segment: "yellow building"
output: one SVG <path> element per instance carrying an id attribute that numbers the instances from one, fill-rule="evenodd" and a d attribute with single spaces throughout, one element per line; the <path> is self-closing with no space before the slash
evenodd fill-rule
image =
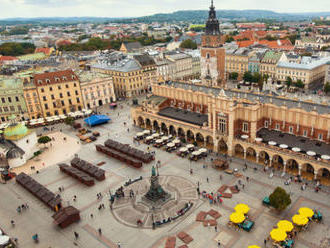
<path id="1" fill-rule="evenodd" d="M 115 93 L 117 97 L 128 97 L 138 96 L 145 93 L 149 92 L 151 88 L 151 84 L 157 80 L 157 70 L 155 62 L 145 58 L 146 56 L 150 58 L 148 55 L 140 55 L 144 57 L 139 57 L 135 59 L 130 58 L 126 58 L 118 60 L 113 63 L 105 64 L 96 64 L 91 66 L 92 71 L 111 75 L 113 77 L 113 81 Z"/>
<path id="2" fill-rule="evenodd" d="M 248 66 L 249 58 L 253 53 L 250 49 L 246 48 L 238 48 L 240 49 L 228 50 L 227 49 L 226 54 L 225 65 L 227 77 L 228 77 L 229 73 L 236 72 L 239 74 L 238 78 L 239 80 L 243 78 L 244 73 L 248 71 Z"/>
<path id="3" fill-rule="evenodd" d="M 276 76 L 277 63 L 281 61 L 286 59 L 286 57 L 285 53 L 281 52 L 269 51 L 267 51 L 261 61 L 260 66 L 260 73 L 263 75 L 267 75 L 272 78 L 275 78 Z"/>
<path id="4" fill-rule="evenodd" d="M 34 74 L 32 82 L 24 84 L 24 95 L 30 119 L 31 119 L 56 115 L 66 114 L 83 109 L 83 100 L 79 80 L 72 70 L 65 70 L 63 71 L 50 72 L 39 74 Z"/>

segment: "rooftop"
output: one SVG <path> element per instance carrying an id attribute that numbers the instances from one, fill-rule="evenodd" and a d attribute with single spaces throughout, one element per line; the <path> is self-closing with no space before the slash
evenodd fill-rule
<path id="1" fill-rule="evenodd" d="M 327 63 L 330 62 L 330 57 L 326 57 L 315 60 L 311 59 L 310 60 L 307 58 L 303 57 L 303 59 L 301 63 L 289 62 L 280 62 L 278 63 L 278 67 L 291 68 L 296 69 L 311 70 Z"/>
<path id="2" fill-rule="evenodd" d="M 257 136 L 262 138 L 264 142 L 275 141 L 278 145 L 283 144 L 285 144 L 289 146 L 289 148 L 298 147 L 305 153 L 308 151 L 313 151 L 318 155 L 329 155 L 330 157 L 330 144 L 327 144 L 323 142 L 315 140 L 312 140 L 306 137 L 298 136 L 292 135 L 294 134 L 285 133 L 275 130 L 269 130 L 265 128 L 262 129 L 257 132 Z"/>
<path id="3" fill-rule="evenodd" d="M 196 125 L 203 126 L 203 124 L 208 122 L 208 115 L 189 111 L 181 109 L 170 107 L 168 107 L 158 112 L 159 115 L 174 119 L 181 121 L 182 121 Z"/>
<path id="4" fill-rule="evenodd" d="M 330 114 L 330 106 L 328 105 L 302 101 L 286 98 L 273 96 L 250 92 L 243 92 L 235 90 L 229 89 L 225 89 L 225 94 L 229 97 L 234 97 L 247 99 L 254 102 L 260 101 L 262 103 L 269 103 L 273 104 L 277 106 L 285 106 L 289 108 L 300 108 L 308 112 L 315 111 L 320 114 Z M 171 82 L 168 84 L 176 88 L 182 88 L 188 90 L 190 89 L 194 91 L 198 91 L 217 96 L 219 95 L 221 90 L 220 88 L 216 88 L 200 85 L 194 85 L 186 83 L 180 82 Z"/>

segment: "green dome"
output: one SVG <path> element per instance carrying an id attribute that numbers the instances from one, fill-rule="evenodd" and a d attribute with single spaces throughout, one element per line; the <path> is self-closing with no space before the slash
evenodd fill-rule
<path id="1" fill-rule="evenodd" d="M 4 131 L 4 135 L 5 139 L 12 140 L 17 140 L 22 138 L 28 134 L 29 134 L 29 129 L 22 123 L 17 123 L 19 124 L 14 124 L 7 127 Z"/>

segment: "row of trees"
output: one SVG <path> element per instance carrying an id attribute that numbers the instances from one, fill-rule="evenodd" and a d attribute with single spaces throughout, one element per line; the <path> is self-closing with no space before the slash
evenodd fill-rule
<path id="1" fill-rule="evenodd" d="M 298 80 L 294 82 L 291 77 L 287 77 L 286 79 L 286 83 L 287 87 L 294 86 L 300 88 L 304 88 L 304 82 L 303 84 L 302 80 L 298 79 Z"/>
<path id="2" fill-rule="evenodd" d="M 10 36 L 11 35 L 23 35 L 28 34 L 29 30 L 29 28 L 25 26 L 18 26 L 16 27 L 15 27 L 8 31 L 4 30 L 0 33 L 2 35 Z"/>
<path id="3" fill-rule="evenodd" d="M 0 45 L 0 54 L 6 56 L 18 56 L 26 54 L 33 53 L 36 47 L 35 48 L 34 44 L 28 43 L 23 43 L 7 42 L 9 43 L 4 43 Z"/>

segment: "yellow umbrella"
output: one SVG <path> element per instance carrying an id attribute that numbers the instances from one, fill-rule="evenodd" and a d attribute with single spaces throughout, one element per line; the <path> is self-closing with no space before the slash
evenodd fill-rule
<path id="1" fill-rule="evenodd" d="M 230 221 L 237 224 L 241 223 L 245 220 L 245 216 L 241 213 L 235 212 L 231 214 L 230 217 Z"/>
<path id="2" fill-rule="evenodd" d="M 304 217 L 306 216 L 298 215 L 294 215 L 292 218 L 293 223 L 297 225 L 306 225 L 308 222 L 308 218 Z"/>
<path id="3" fill-rule="evenodd" d="M 292 223 L 293 222 L 291 222 L 287 220 L 282 220 L 277 223 L 278 228 L 284 230 L 282 231 L 288 232 L 292 231 L 294 227 Z"/>
<path id="4" fill-rule="evenodd" d="M 284 241 L 285 240 L 287 236 L 286 232 L 281 229 L 276 228 L 278 229 L 273 229 L 270 233 L 271 238 L 275 241 L 277 242 L 282 241 Z"/>
<path id="5" fill-rule="evenodd" d="M 248 246 L 248 248 L 261 248 L 259 246 L 255 245 L 250 245 L 252 246 Z"/>
<path id="6" fill-rule="evenodd" d="M 237 204 L 234 209 L 236 210 L 234 211 L 241 213 L 246 214 L 248 213 L 250 209 L 248 205 L 244 204 Z"/>
<path id="7" fill-rule="evenodd" d="M 312 209 L 305 207 L 301 207 L 303 208 L 300 208 L 298 212 L 299 212 L 299 214 L 305 217 L 309 218 L 313 216 L 314 215 L 314 211 Z"/>

